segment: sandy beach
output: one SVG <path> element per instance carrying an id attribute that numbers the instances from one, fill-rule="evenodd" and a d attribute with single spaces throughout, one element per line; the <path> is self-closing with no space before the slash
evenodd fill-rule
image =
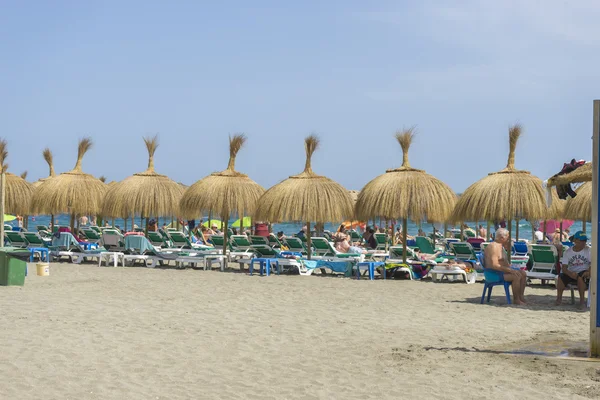
<path id="1" fill-rule="evenodd" d="M 262 277 L 232 272 L 162 269 L 98 267 L 94 265 L 52 264 L 50 277 L 35 276 L 35 264 L 30 264 L 25 287 L 0 287 L 0 300 L 3 310 L 0 317 L 0 372 L 4 383 L 0 387 L 0 399 L 286 399 L 457 399 L 484 398 L 571 399 L 600 397 L 600 362 L 501 354 L 504 350 L 521 348 L 541 340 L 588 341 L 589 315 L 568 304 L 554 308 L 554 289 L 528 288 L 525 295 L 532 305 L 525 307 L 506 306 L 497 287 L 491 305 L 478 305 L 482 284 L 358 280 L 327 276 L 280 276 Z"/>

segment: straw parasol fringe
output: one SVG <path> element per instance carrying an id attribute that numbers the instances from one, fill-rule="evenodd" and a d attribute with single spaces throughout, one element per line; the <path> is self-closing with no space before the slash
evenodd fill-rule
<path id="1" fill-rule="evenodd" d="M 356 205 L 356 215 L 358 219 L 365 220 L 376 217 L 383 217 L 387 219 L 411 219 L 415 222 L 425 221 L 432 222 L 444 222 L 451 213 L 456 202 L 456 195 L 446 184 L 422 170 L 416 169 L 410 166 L 408 155 L 411 144 L 415 134 L 414 127 L 396 133 L 396 138 L 403 150 L 403 162 L 401 168 L 391 169 L 369 182 L 359 193 Z"/>
<path id="2" fill-rule="evenodd" d="M 180 185 L 166 176 L 156 173 L 154 167 L 154 155 L 158 145 L 158 136 L 144 138 L 145 145 L 148 152 L 148 168 L 143 172 L 137 173 L 120 182 L 110 183 L 103 204 L 102 215 L 114 218 L 126 218 L 138 214 L 142 217 L 161 217 L 176 216 L 179 211 L 179 204 L 183 191 Z"/>
<path id="3" fill-rule="evenodd" d="M 223 171 L 214 173 L 196 182 L 187 189 L 180 203 L 182 215 L 189 219 L 199 217 L 205 211 L 219 216 L 224 220 L 235 214 L 239 216 L 253 216 L 257 201 L 264 192 L 263 188 L 246 175 L 235 170 L 235 163 L 237 154 L 246 141 L 246 136 L 242 134 L 237 134 L 229 138 L 229 159 L 227 168 Z"/>
<path id="4" fill-rule="evenodd" d="M 256 212 L 255 219 L 271 222 L 299 221 L 307 224 L 307 239 L 308 255 L 310 259 L 310 223 L 340 222 L 353 217 L 353 202 L 347 190 L 334 181 L 326 177 L 315 174 L 312 168 L 312 157 L 321 142 L 315 134 L 308 136 L 305 140 L 306 161 L 304 171 L 297 175 L 292 176 L 269 189 L 260 199 Z"/>
<path id="5" fill-rule="evenodd" d="M 565 219 L 581 220 L 585 222 L 592 220 L 592 182 L 585 182 L 576 190 L 577 196 L 573 198 L 569 198 L 566 202 L 563 215 Z"/>
<path id="6" fill-rule="evenodd" d="M 215 214 L 221 217 L 224 224 L 223 232 L 224 236 L 224 242 L 223 253 L 226 254 L 228 240 L 227 227 L 229 218 L 236 213 L 239 217 L 246 216 L 253 217 L 257 202 L 264 192 L 263 188 L 246 175 L 235 170 L 235 163 L 238 152 L 246 142 L 246 136 L 240 133 L 229 137 L 229 159 L 227 168 L 223 171 L 214 173 L 196 182 L 187 189 L 181 199 L 180 206 L 182 215 L 189 219 L 198 217 L 204 212 L 209 213 L 209 219 Z"/>
<path id="7" fill-rule="evenodd" d="M 397 132 L 395 136 L 402 149 L 403 155 L 402 167 L 388 170 L 383 174 L 368 182 L 359 194 L 355 207 L 356 217 L 360 220 L 367 220 L 371 218 L 382 217 L 389 220 L 401 219 L 403 223 L 403 244 L 406 249 L 406 226 L 409 218 L 416 222 L 426 221 L 431 222 L 444 222 L 451 213 L 456 202 L 456 195 L 446 184 L 422 170 L 416 169 L 410 166 L 408 154 L 415 134 L 415 128 L 411 127 Z M 404 252 L 404 262 L 406 259 L 406 252 Z"/>
<path id="8" fill-rule="evenodd" d="M 491 173 L 465 190 L 458 201 L 451 219 L 454 223 L 467 220 L 484 219 L 489 221 L 512 220 L 526 219 L 531 221 L 546 218 L 548 212 L 541 180 L 527 171 L 517 170 L 514 165 L 516 145 L 522 130 L 521 126 L 517 124 L 509 129 L 509 154 L 506 168 L 500 171 Z"/>
<path id="9" fill-rule="evenodd" d="M 24 179 L 7 171 L 9 165 L 5 162 L 8 155 L 6 139 L 0 139 L 0 173 L 5 172 L 5 197 L 4 212 L 10 214 L 21 215 L 25 215 L 29 213 L 31 198 L 33 194 L 33 186 Z"/>
<path id="10" fill-rule="evenodd" d="M 292 176 L 269 189 L 261 199 L 254 219 L 272 222 L 294 221 L 301 222 L 309 221 L 318 223 L 333 222 L 340 222 L 353 217 L 352 200 L 347 190 L 334 181 L 326 177 L 315 174 L 312 168 L 312 156 L 319 145 L 319 139 L 314 135 L 310 135 L 305 140 L 306 159 L 304 171 L 297 175 Z"/>
<path id="11" fill-rule="evenodd" d="M 457 222 L 469 220 L 483 219 L 489 221 L 495 221 L 508 220 L 509 233 L 511 233 L 512 220 L 525 219 L 531 221 L 547 218 L 548 213 L 542 181 L 527 171 L 517 170 L 515 166 L 515 153 L 518 140 L 522 132 L 522 127 L 518 124 L 509 128 L 509 154 L 506 169 L 490 174 L 467 188 L 458 200 L 450 221 Z"/>
<path id="12" fill-rule="evenodd" d="M 56 176 L 47 178 L 36 188 L 32 200 L 32 210 L 34 214 L 52 214 L 67 213 L 71 215 L 72 225 L 73 228 L 75 215 L 98 214 L 101 210 L 102 201 L 106 191 L 106 185 L 91 175 L 87 174 L 82 171 L 82 160 L 87 151 L 92 147 L 92 142 L 90 138 L 84 138 L 79 141 L 77 162 L 74 169 Z"/>
<path id="13" fill-rule="evenodd" d="M 569 173 L 561 175 L 556 175 L 548 179 L 548 186 L 556 186 L 573 183 L 588 182 L 592 182 L 592 163 L 587 163 L 573 171 Z"/>

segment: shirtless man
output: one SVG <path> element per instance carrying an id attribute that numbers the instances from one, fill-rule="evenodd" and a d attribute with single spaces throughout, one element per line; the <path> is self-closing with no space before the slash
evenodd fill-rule
<path id="1" fill-rule="evenodd" d="M 526 285 L 527 276 L 525 271 L 511 269 L 505 248 L 509 240 L 509 234 L 507 230 L 503 228 L 499 228 L 495 234 L 495 241 L 489 244 L 485 250 L 485 268 L 493 269 L 504 274 L 505 281 L 511 282 L 514 300 L 514 304 L 518 305 L 522 305 L 526 304 L 524 296 L 524 292 Z"/>

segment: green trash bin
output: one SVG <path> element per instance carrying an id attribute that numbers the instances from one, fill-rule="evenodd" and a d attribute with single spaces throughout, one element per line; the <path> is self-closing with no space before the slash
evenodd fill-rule
<path id="1" fill-rule="evenodd" d="M 27 266 L 26 260 L 27 260 L 30 254 L 29 250 L 20 248 L 9 247 L 0 248 L 0 285 L 5 286 L 15 285 L 18 286 L 23 286 L 24 284 Z"/>

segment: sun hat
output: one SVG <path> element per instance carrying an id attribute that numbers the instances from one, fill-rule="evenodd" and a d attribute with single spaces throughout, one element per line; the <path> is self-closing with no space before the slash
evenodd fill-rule
<path id="1" fill-rule="evenodd" d="M 574 235 L 569 238 L 570 241 L 577 240 L 583 241 L 587 241 L 588 239 L 586 234 L 582 231 L 577 231 Z"/>

